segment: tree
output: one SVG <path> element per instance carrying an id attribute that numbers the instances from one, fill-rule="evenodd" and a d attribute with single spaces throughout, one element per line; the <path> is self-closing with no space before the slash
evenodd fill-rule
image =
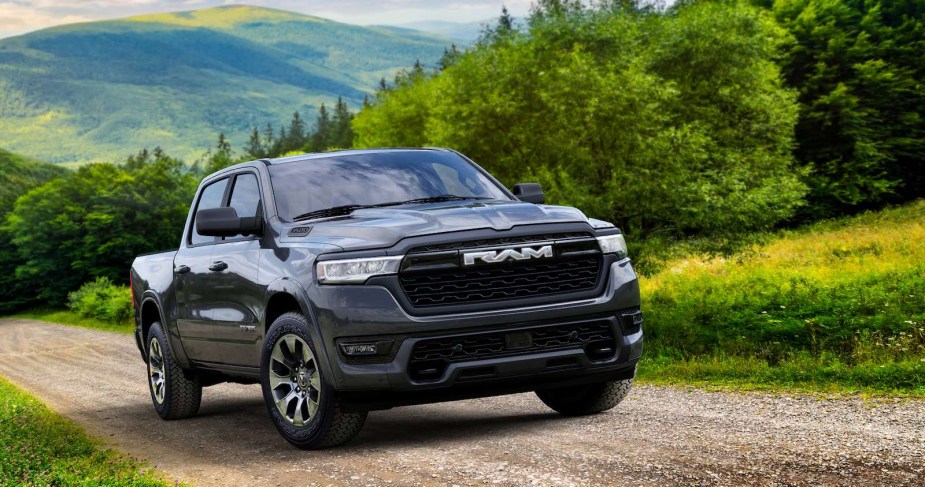
<path id="1" fill-rule="evenodd" d="M 352 127 L 353 114 L 349 110 L 346 103 L 341 97 L 338 97 L 331 123 L 331 135 L 329 143 L 330 148 L 350 148 L 353 144 L 354 133 Z"/>
<path id="2" fill-rule="evenodd" d="M 267 157 L 271 157 L 275 155 L 274 150 L 276 140 L 274 136 L 274 132 L 273 127 L 271 123 L 267 123 L 263 133 L 263 144 L 266 156 Z"/>
<path id="3" fill-rule="evenodd" d="M 223 132 L 218 135 L 219 136 L 216 148 L 219 153 L 225 153 L 230 154 L 231 150 L 231 145 L 228 141 Z"/>
<path id="4" fill-rule="evenodd" d="M 358 146 L 446 146 L 465 152 L 508 184 L 531 179 L 544 183 L 550 201 L 578 206 L 591 216 L 618 222 L 626 231 L 645 234 L 668 231 L 677 235 L 700 234 L 727 236 L 768 228 L 792 216 L 806 192 L 791 157 L 796 110 L 794 93 L 784 87 L 775 61 L 786 34 L 763 10 L 735 3 L 698 1 L 655 16 L 626 2 L 600 2 L 590 7 L 577 0 L 544 0 L 535 5 L 525 32 L 514 30 L 497 42 L 480 42 L 437 75 L 404 73 L 390 90 L 378 92 L 373 103 L 358 114 L 353 122 Z"/>
<path id="5" fill-rule="evenodd" d="M 281 148 L 281 153 L 285 153 L 298 150 L 304 146 L 306 142 L 305 124 L 298 111 L 295 111 L 289 124 L 289 128 L 286 134 L 285 142 Z"/>
<path id="6" fill-rule="evenodd" d="M 178 161 L 165 156 L 154 158 L 146 154 L 144 163 L 139 165 L 137 156 L 131 165 L 95 164 L 84 166 L 62 178 L 55 179 L 31 190 L 18 199 L 3 228 L 15 247 L 18 260 L 14 275 L 30 291 L 33 302 L 43 302 L 53 306 L 64 304 L 68 292 L 76 289 L 83 283 L 97 277 L 106 277 L 116 282 L 127 283 L 127 271 L 135 255 L 176 246 L 199 178 Z"/>
<path id="7" fill-rule="evenodd" d="M 461 54 L 454 42 L 449 49 L 444 48 L 444 52 L 441 58 L 438 62 L 438 67 L 439 71 L 443 71 L 454 64 Z M 364 102 L 364 106 L 366 105 Z"/>
<path id="8" fill-rule="evenodd" d="M 785 0 L 773 3 L 773 12 L 778 21 L 790 31 L 794 41 L 785 52 L 783 71 L 789 84 L 799 90 L 800 116 L 796 129 L 797 145 L 795 153 L 802 165 L 812 170 L 809 180 L 811 191 L 805 217 L 814 218 L 925 196 L 925 88 L 925 66 L 922 55 L 925 50 L 925 0 L 896 1 Z"/>
<path id="9" fill-rule="evenodd" d="M 68 171 L 61 167 L 25 158 L 0 149 L 0 312 L 7 313 L 16 310 L 34 298 L 35 291 L 26 287 L 23 282 L 16 278 L 15 272 L 20 260 L 12 241 L 12 235 L 3 230 L 3 226 L 8 214 L 12 211 L 18 198 L 29 191 L 54 179 L 67 176 Z"/>
<path id="10" fill-rule="evenodd" d="M 245 146 L 245 153 L 249 158 L 258 159 L 266 157 L 266 150 L 263 144 L 260 133 L 257 127 L 253 127 L 247 146 Z"/>
<path id="11" fill-rule="evenodd" d="M 325 105 L 322 102 L 316 121 L 314 131 L 310 138 L 307 150 L 311 152 L 317 152 L 327 150 L 330 146 L 332 134 L 332 127 L 330 115 Z"/>

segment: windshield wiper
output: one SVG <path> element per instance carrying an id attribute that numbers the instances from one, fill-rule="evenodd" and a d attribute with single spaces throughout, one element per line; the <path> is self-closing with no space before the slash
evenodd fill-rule
<path id="1" fill-rule="evenodd" d="M 343 206 L 338 206 L 309 212 L 301 214 L 293 218 L 293 221 L 340 216 L 349 215 L 355 210 L 363 208 L 367 208 L 374 207 L 371 205 L 341 205 Z"/>
<path id="2" fill-rule="evenodd" d="M 432 203 L 448 201 L 479 200 L 494 199 L 490 197 L 478 196 L 460 196 L 448 194 L 443 195 L 434 196 L 412 199 L 398 202 L 386 203 L 375 206 L 393 206 L 407 204 L 415 204 Z"/>
<path id="3" fill-rule="evenodd" d="M 343 205 L 309 212 L 301 214 L 293 218 L 294 221 L 349 215 L 354 211 L 359 209 L 378 208 L 392 206 L 397 206 L 407 204 L 419 204 L 441 202 L 446 201 L 477 200 L 492 199 L 494 198 L 479 196 L 460 196 L 447 194 L 445 195 L 433 196 L 400 201 L 368 205 Z"/>

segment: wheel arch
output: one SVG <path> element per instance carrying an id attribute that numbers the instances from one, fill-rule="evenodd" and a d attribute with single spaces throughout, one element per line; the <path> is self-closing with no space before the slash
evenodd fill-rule
<path id="1" fill-rule="evenodd" d="M 163 328 L 166 322 L 160 304 L 155 297 L 148 295 L 143 297 L 140 309 L 140 317 L 139 322 L 141 329 L 141 337 L 144 348 L 145 357 L 147 357 L 147 346 L 146 342 L 150 328 L 156 322 L 160 322 Z"/>
<path id="2" fill-rule="evenodd" d="M 303 287 L 297 281 L 287 278 L 280 278 L 268 284 L 265 300 L 266 304 L 262 319 L 262 330 L 263 334 L 262 341 L 266 341 L 267 333 L 275 320 L 284 313 L 292 311 L 301 313 L 307 320 L 310 335 L 315 344 L 316 351 L 325 365 L 323 371 L 329 380 L 333 380 L 332 364 L 328 355 L 326 347 L 307 295 Z"/>

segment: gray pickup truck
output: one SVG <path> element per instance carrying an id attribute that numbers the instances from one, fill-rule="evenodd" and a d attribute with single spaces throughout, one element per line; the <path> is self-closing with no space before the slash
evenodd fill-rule
<path id="1" fill-rule="evenodd" d="M 140 256 L 134 261 L 131 272 L 137 344 L 148 370 L 150 393 L 156 412 L 164 419 L 186 418 L 197 414 L 203 387 L 223 382 L 260 383 L 269 416 L 282 436 L 294 446 L 309 449 L 329 447 L 351 440 L 362 428 L 368 411 L 406 405 L 533 391 L 548 407 L 570 416 L 611 410 L 629 393 L 642 350 L 640 294 L 621 232 L 611 224 L 589 218 L 575 208 L 547 205 L 537 183 L 517 184 L 511 193 L 481 167 L 455 151 L 439 149 L 380 149 L 313 154 L 239 164 L 207 176 L 199 186 L 178 250 Z"/>

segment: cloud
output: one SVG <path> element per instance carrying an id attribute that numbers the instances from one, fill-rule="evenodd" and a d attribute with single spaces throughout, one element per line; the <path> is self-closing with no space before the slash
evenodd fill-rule
<path id="1" fill-rule="evenodd" d="M 55 25 L 91 20 L 91 17 L 79 15 L 55 13 L 0 0 L 0 37 L 4 37 Z"/>

